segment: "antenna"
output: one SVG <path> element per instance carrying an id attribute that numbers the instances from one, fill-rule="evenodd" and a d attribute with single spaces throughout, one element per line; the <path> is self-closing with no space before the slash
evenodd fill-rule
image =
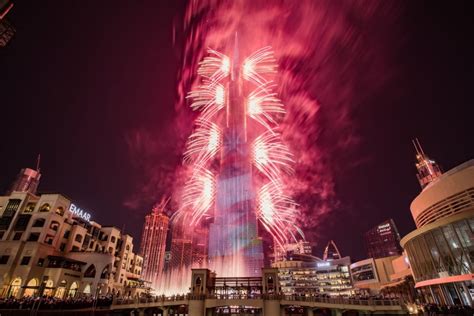
<path id="1" fill-rule="evenodd" d="M 36 171 L 40 172 L 40 154 L 38 154 L 37 158 Z"/>
<path id="2" fill-rule="evenodd" d="M 414 138 L 413 140 L 412 138 L 412 144 L 413 144 L 417 154 L 419 155 L 420 153 L 418 149 L 417 145 Z"/>
<path id="3" fill-rule="evenodd" d="M 235 32 L 234 41 L 234 46 L 232 60 L 232 78 L 230 79 L 234 80 L 237 78 L 239 69 L 237 68 L 240 66 L 239 63 L 239 49 L 238 32 Z"/>
<path id="4" fill-rule="evenodd" d="M 425 154 L 417 137 L 416 140 L 416 141 L 420 150 L 421 154 L 425 157 Z"/>

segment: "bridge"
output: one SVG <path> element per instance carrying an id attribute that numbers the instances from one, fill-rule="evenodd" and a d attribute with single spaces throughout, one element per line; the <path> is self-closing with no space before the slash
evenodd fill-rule
<path id="1" fill-rule="evenodd" d="M 193 295 L 189 294 L 184 296 L 161 297 L 134 299 L 129 299 L 115 300 L 109 309 L 116 311 L 136 311 L 140 315 L 146 315 L 151 313 L 153 310 L 156 315 L 165 316 L 169 316 L 181 308 L 183 312 L 191 316 L 197 315 L 202 316 L 207 316 L 216 315 L 216 309 L 231 306 L 242 309 L 252 309 L 254 315 L 275 316 L 284 316 L 289 308 L 300 308 L 304 309 L 304 315 L 309 316 L 313 316 L 315 310 L 320 310 L 322 309 L 331 310 L 333 315 L 342 315 L 346 312 L 351 311 L 360 314 L 377 314 L 381 315 L 408 314 L 405 306 L 398 300 L 387 300 L 336 298 L 308 297 L 281 295 L 265 295 L 258 297 L 247 297 L 231 295 L 226 296 L 216 295 Z"/>
<path id="2" fill-rule="evenodd" d="M 304 296 L 296 295 L 282 295 L 278 280 L 278 270 L 273 268 L 263 268 L 261 277 L 217 277 L 207 269 L 192 269 L 190 293 L 183 295 L 177 295 L 168 297 L 162 296 L 152 298 L 120 299 L 115 299 L 109 309 L 118 312 L 134 311 L 141 315 L 158 315 L 162 316 L 181 315 L 197 316 L 238 315 L 272 316 L 299 315 L 312 316 L 319 310 L 330 310 L 333 315 L 356 314 L 378 314 L 382 315 L 407 314 L 406 307 L 398 300 L 353 299 L 340 297 Z"/>

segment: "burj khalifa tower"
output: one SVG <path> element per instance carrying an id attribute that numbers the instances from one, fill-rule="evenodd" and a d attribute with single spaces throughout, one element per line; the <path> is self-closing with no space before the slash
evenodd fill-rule
<path id="1" fill-rule="evenodd" d="M 235 39 L 229 79 L 226 85 L 225 119 L 222 129 L 222 143 L 219 172 L 216 181 L 216 199 L 214 211 L 214 222 L 210 225 L 208 254 L 210 268 L 216 271 L 219 276 L 259 276 L 263 265 L 263 253 L 262 242 L 259 238 L 256 211 L 256 194 L 252 174 L 251 145 L 248 139 L 247 130 L 247 117 L 243 87 L 242 71 L 240 66 L 238 38 L 236 34 Z"/>
<path id="2" fill-rule="evenodd" d="M 200 261 L 199 266 L 213 269 L 219 276 L 246 277 L 260 276 L 264 262 L 268 264 L 272 247 L 283 247 L 288 241 L 297 239 L 301 232 L 295 224 L 296 214 L 296 203 L 287 195 L 282 175 L 292 171 L 293 157 L 288 147 L 284 144 L 278 131 L 278 122 L 284 115 L 285 109 L 273 90 L 276 86 L 270 77 L 276 73 L 276 60 L 270 47 L 263 47 L 241 61 L 237 35 L 235 35 L 231 57 L 209 48 L 209 55 L 199 63 L 198 73 L 202 79 L 188 97 L 192 99 L 191 108 L 201 111 L 195 122 L 195 129 L 189 137 L 183 162 L 190 164 L 190 177 L 184 188 L 179 211 L 173 217 L 173 223 L 179 223 L 189 235 L 198 236 L 198 226 L 209 228 L 207 248 L 200 243 L 200 249 L 207 249 L 205 264 Z"/>

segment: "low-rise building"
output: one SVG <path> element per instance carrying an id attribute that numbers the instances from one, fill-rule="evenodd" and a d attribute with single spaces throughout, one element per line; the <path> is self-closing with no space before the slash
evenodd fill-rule
<path id="1" fill-rule="evenodd" d="M 62 298 L 67 296 L 116 294 L 117 295 L 137 295 L 143 287 L 143 282 L 140 278 L 143 259 L 133 252 L 132 237 L 122 233 L 118 228 L 101 225 L 91 220 L 91 214 L 72 203 L 70 199 L 60 194 L 45 194 L 39 195 L 29 192 L 12 191 L 9 195 L 0 197 L 0 297 L 35 295 L 51 295 Z"/>
<path id="2" fill-rule="evenodd" d="M 412 270 L 416 288 L 425 302 L 447 305 L 473 305 L 474 297 L 474 174 L 474 160 L 468 161 L 442 174 L 433 167 L 434 162 L 426 157 L 423 151 L 419 148 L 417 158 L 420 162 L 417 164 L 422 191 L 412 202 L 410 208 L 417 229 L 402 238 L 401 243 L 407 254 Z"/>
<path id="3" fill-rule="evenodd" d="M 309 244 L 300 242 L 300 246 L 306 247 L 296 247 L 297 251 L 287 252 L 287 256 L 271 264 L 273 268 L 278 268 L 279 281 L 282 293 L 288 295 L 294 294 L 307 296 L 324 295 L 332 296 L 349 295 L 354 293 L 349 270 L 350 261 L 350 257 L 341 257 L 338 251 L 339 258 L 323 260 L 310 254 L 311 250 Z"/>

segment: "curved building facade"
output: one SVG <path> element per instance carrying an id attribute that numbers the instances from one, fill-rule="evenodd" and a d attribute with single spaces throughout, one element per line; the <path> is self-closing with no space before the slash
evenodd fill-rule
<path id="1" fill-rule="evenodd" d="M 429 302 L 445 305 L 461 304 L 466 305 L 472 305 L 474 293 L 474 160 L 470 160 L 438 177 L 435 181 L 427 185 L 411 204 L 411 212 L 417 228 L 402 239 L 401 244 L 406 251 L 410 262 L 416 284 L 415 286 L 425 298 Z"/>

